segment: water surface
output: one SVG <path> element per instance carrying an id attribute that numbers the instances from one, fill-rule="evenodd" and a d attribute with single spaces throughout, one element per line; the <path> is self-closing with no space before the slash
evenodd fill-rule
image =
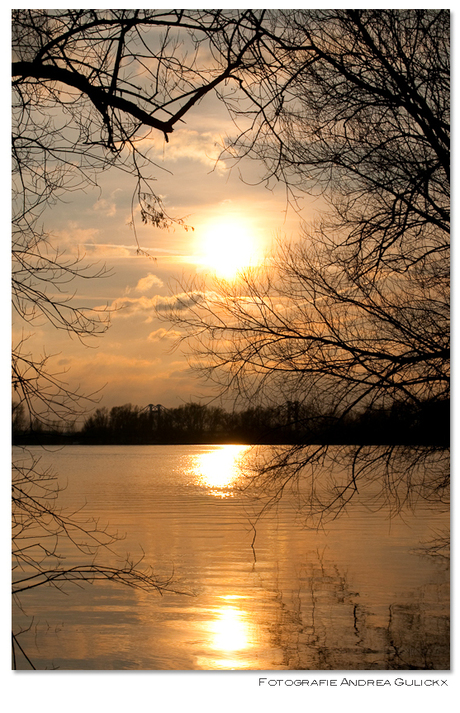
<path id="1" fill-rule="evenodd" d="M 449 669 L 449 572 L 444 560 L 419 554 L 419 544 L 448 526 L 448 515 L 433 508 L 419 508 L 392 520 L 385 509 L 375 513 L 358 506 L 320 532 L 306 529 L 293 501 L 287 500 L 256 523 L 257 504 L 235 490 L 240 477 L 240 461 L 248 447 L 232 446 L 68 446 L 54 450 L 28 449 L 41 455 L 42 465 L 52 464 L 64 487 L 59 503 L 73 511 L 86 504 L 79 517 L 98 516 L 101 525 L 127 536 L 104 559 L 116 564 L 128 553 L 133 559 L 143 556 L 160 578 L 172 577 L 173 586 L 182 593 L 147 593 L 103 582 L 85 586 L 65 585 L 64 592 L 45 586 L 23 595 L 24 613 L 15 611 L 15 626 L 27 625 L 33 615 L 33 627 L 19 639 L 37 668 L 101 670 L 111 669 L 170 670 L 320 670 Z M 66 547 L 67 563 L 81 561 L 83 556 Z M 24 660 L 18 660 L 18 668 L 29 668 Z"/>

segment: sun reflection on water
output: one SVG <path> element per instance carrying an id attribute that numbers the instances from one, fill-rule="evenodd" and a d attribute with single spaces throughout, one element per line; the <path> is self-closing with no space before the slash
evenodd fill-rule
<path id="1" fill-rule="evenodd" d="M 199 658 L 198 664 L 202 667 L 208 669 L 245 669 L 251 666 L 251 652 L 256 644 L 247 611 L 237 607 L 237 600 L 246 598 L 238 595 L 229 595 L 218 598 L 226 602 L 213 611 L 214 617 L 207 625 L 208 640 L 207 647 L 209 654 Z"/>
<path id="2" fill-rule="evenodd" d="M 245 452 L 248 450 L 249 446 L 233 445 L 222 445 L 218 449 L 198 455 L 193 466 L 193 475 L 197 483 L 210 489 L 211 493 L 216 496 L 224 498 L 232 495 L 231 489 L 241 477 L 241 462 Z"/>
<path id="3" fill-rule="evenodd" d="M 211 627 L 211 631 L 213 635 L 213 640 L 212 644 L 214 649 L 224 652 L 229 652 L 240 651 L 248 648 L 248 634 L 242 612 L 234 607 L 228 606 L 222 607 L 218 612 L 218 616 Z"/>

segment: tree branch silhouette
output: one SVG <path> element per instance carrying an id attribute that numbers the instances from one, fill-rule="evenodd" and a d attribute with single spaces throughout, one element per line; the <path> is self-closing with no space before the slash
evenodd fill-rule
<path id="1" fill-rule="evenodd" d="M 259 60 L 247 68 L 241 88 L 248 102 L 231 105 L 235 119 L 247 127 L 228 141 L 223 153 L 238 163 L 251 156 L 266 166 L 264 181 L 283 181 L 294 200 L 310 194 L 322 197 L 324 208 L 316 224 L 305 224 L 297 240 L 283 240 L 260 268 L 241 272 L 237 280 L 192 281 L 179 286 L 181 293 L 202 295 L 199 301 L 157 315 L 181 329 L 192 364 L 218 394 L 247 405 L 298 402 L 305 413 L 317 412 L 330 421 L 330 435 L 319 450 L 309 441 L 275 451 L 254 479 L 270 493 L 282 493 L 284 485 L 307 479 L 306 513 L 335 516 L 357 491 L 357 482 L 372 476 L 372 451 L 360 445 L 339 448 L 335 457 L 331 445 L 342 425 L 365 414 L 406 414 L 415 422 L 428 412 L 444 431 L 442 443 L 426 432 L 426 446 L 393 443 L 374 452 L 383 488 L 397 503 L 408 502 L 416 492 L 445 501 L 449 479 L 447 460 L 449 380 L 450 189 L 449 174 L 449 12 L 432 10 L 276 10 L 265 15 L 254 52 Z M 335 461 L 346 475 L 344 482 L 332 474 Z M 400 492 L 405 481 L 407 497 Z"/>
<path id="2" fill-rule="evenodd" d="M 12 358 L 15 421 L 34 428 L 49 427 L 55 419 L 72 424 L 98 397 L 69 387 L 62 373 L 52 367 L 49 353 L 33 354 L 26 331 L 46 323 L 87 344 L 109 327 L 109 310 L 93 310 L 79 304 L 70 286 L 82 279 L 98 279 L 107 274 L 104 267 L 89 265 L 84 255 L 70 256 L 54 246 L 55 240 L 42 224 L 47 209 L 81 191 L 97 188 L 100 175 L 111 168 L 132 180 L 134 241 L 137 210 L 142 221 L 164 229 L 174 224 L 185 226 L 183 218 L 169 216 L 154 185 L 156 166 L 147 153 L 151 133 L 166 141 L 174 128 L 203 97 L 243 70 L 256 36 L 252 11 L 122 10 L 61 10 L 19 9 L 12 12 L 13 59 L 12 64 L 13 111 L 12 151 L 13 163 L 13 308 L 17 333 Z M 100 556 L 119 539 L 93 521 L 82 520 L 77 513 L 65 514 L 56 506 L 59 493 L 54 478 L 42 470 L 38 460 L 24 466 L 20 457 L 13 465 L 13 591 L 15 606 L 22 607 L 29 592 L 41 586 L 63 587 L 74 584 L 104 580 L 157 592 L 172 588 L 170 580 L 162 581 L 138 561 L 127 560 L 120 567 L 101 562 Z M 211 49 L 213 34 L 227 32 L 231 26 L 235 49 L 224 57 Z M 67 565 L 60 549 L 63 541 L 78 550 L 84 562 Z M 19 642 L 20 632 L 13 631 L 13 666 L 19 651 L 32 668 L 33 662 Z"/>

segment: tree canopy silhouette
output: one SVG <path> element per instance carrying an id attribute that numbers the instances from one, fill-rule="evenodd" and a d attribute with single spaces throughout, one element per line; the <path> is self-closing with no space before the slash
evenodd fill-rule
<path id="1" fill-rule="evenodd" d="M 308 193 L 320 194 L 326 206 L 318 223 L 304 226 L 298 241 L 282 242 L 263 267 L 245 271 L 237 280 L 181 284 L 181 290 L 200 297 L 187 310 L 185 304 L 169 313 L 169 318 L 184 331 L 196 368 L 223 393 L 249 403 L 292 399 L 302 403 L 315 402 L 330 413 L 332 426 L 367 410 L 432 409 L 433 419 L 449 398 L 449 13 L 441 10 L 286 10 L 267 14 L 259 45 L 259 61 L 249 68 L 243 90 L 249 103 L 232 107 L 237 118 L 246 119 L 246 127 L 226 148 L 237 161 L 248 155 L 263 161 L 266 167 L 265 180 L 284 180 L 294 200 Z M 407 495 L 415 492 L 444 500 L 449 480 L 444 449 L 416 447 L 411 451 L 392 444 L 374 459 L 370 450 L 361 447 L 341 449 L 340 463 L 348 463 L 347 477 L 329 477 L 315 465 L 338 459 L 326 445 L 315 449 L 306 444 L 276 452 L 256 480 L 277 496 L 310 465 L 309 502 L 313 512 L 336 514 L 357 490 L 357 477 L 373 474 L 378 464 L 387 492 L 399 481 Z"/>
<path id="2" fill-rule="evenodd" d="M 175 222 L 186 226 L 179 216 L 170 217 L 153 187 L 155 166 L 148 154 L 149 136 L 165 139 L 203 97 L 242 72 L 248 61 L 249 50 L 257 38 L 255 17 L 251 11 L 119 10 L 12 10 L 13 61 L 12 65 L 13 107 L 13 306 L 19 323 L 35 324 L 42 318 L 79 339 L 106 331 L 108 314 L 78 306 L 68 293 L 68 284 L 76 278 L 100 277 L 105 269 L 87 265 L 82 258 L 62 255 L 40 222 L 46 208 L 76 192 L 97 186 L 100 174 L 113 167 L 131 178 L 133 190 L 133 227 L 136 240 L 134 217 L 138 210 L 142 221 L 163 228 Z M 21 333 L 13 352 L 13 380 L 17 394 L 32 416 L 44 419 L 49 407 L 51 418 L 62 417 L 67 407 L 69 415 L 78 407 L 80 395 L 68 391 L 58 374 L 49 373 L 47 356 L 32 356 L 27 350 L 27 338 Z M 218 51 L 212 37 L 222 33 L 231 40 L 227 52 Z"/>
<path id="3" fill-rule="evenodd" d="M 256 37 L 253 11 L 121 10 L 60 10 L 20 9 L 12 11 L 12 77 L 13 99 L 12 143 L 13 193 L 12 290 L 16 338 L 12 358 L 13 386 L 15 394 L 16 423 L 48 427 L 57 419 L 72 422 L 93 402 L 96 395 L 70 389 L 60 373 L 52 370 L 47 353 L 38 355 L 29 350 L 27 332 L 44 321 L 80 340 L 102 334 L 108 326 L 108 313 L 81 307 L 68 289 L 73 280 L 102 277 L 105 269 L 87 264 L 83 257 L 65 256 L 42 225 L 46 209 L 77 192 L 97 187 L 101 172 L 115 168 L 132 180 L 134 241 L 136 237 L 134 215 L 138 210 L 142 221 L 162 228 L 184 220 L 168 215 L 153 185 L 155 167 L 147 151 L 150 132 L 166 142 L 176 126 L 204 96 L 232 78 L 246 64 L 248 52 Z M 13 463 L 13 589 L 15 605 L 23 607 L 26 593 L 39 586 L 62 586 L 67 582 L 92 582 L 101 578 L 158 591 L 169 585 L 135 562 L 127 561 L 124 567 L 113 568 L 99 558 L 116 539 L 93 523 L 59 510 L 57 477 L 41 470 L 39 459 L 22 455 Z M 68 567 L 59 547 L 64 538 L 83 554 L 84 563 Z M 217 32 L 231 36 L 231 52 L 219 53 L 212 39 Z M 15 631 L 13 635 L 13 667 L 19 653 L 33 666 Z"/>
<path id="4" fill-rule="evenodd" d="M 245 273 L 236 283 L 218 281 L 213 285 L 190 285 L 185 309 L 168 314 L 190 337 L 199 368 L 223 391 L 252 404 L 282 401 L 302 405 L 326 404 L 332 424 L 370 410 L 442 408 L 449 394 L 449 13 L 444 10 L 13 10 L 13 304 L 18 324 L 32 327 L 42 319 L 82 340 L 106 331 L 108 314 L 81 308 L 67 291 L 74 279 L 103 276 L 104 270 L 61 253 L 41 223 L 46 208 L 80 190 L 96 186 L 103 170 L 117 169 L 132 180 L 134 232 L 136 207 L 142 220 L 162 228 L 183 219 L 168 214 L 153 184 L 155 166 L 148 155 L 146 139 L 172 140 L 174 129 L 204 96 L 215 91 L 235 119 L 237 129 L 222 150 L 231 159 L 255 158 L 266 166 L 265 181 L 284 181 L 293 203 L 307 193 L 320 194 L 327 205 L 320 222 L 306 226 L 298 242 L 283 245 L 263 269 Z M 403 447 L 391 443 L 377 450 L 359 444 L 336 449 L 307 442 L 275 450 L 254 477 L 275 498 L 307 476 L 310 512 L 337 514 L 357 491 L 360 478 L 374 479 L 399 504 L 415 495 L 445 501 L 449 484 L 445 447 Z M 108 567 L 67 570 L 54 545 L 43 549 L 42 537 L 73 537 L 74 522 L 55 508 L 55 489 L 34 459 L 27 465 L 15 463 L 13 514 L 15 575 L 47 585 L 71 579 L 91 580 L 99 576 L 154 588 L 160 583 L 129 565 L 116 574 Z M 13 352 L 13 384 L 23 418 L 45 422 L 60 418 L 72 419 L 86 406 L 85 395 L 71 390 L 49 366 L 47 355 L 30 354 L 22 331 Z M 111 541 L 94 535 L 96 550 Z M 36 553 L 23 544 L 35 536 Z M 25 587 L 18 583 L 19 605 Z"/>

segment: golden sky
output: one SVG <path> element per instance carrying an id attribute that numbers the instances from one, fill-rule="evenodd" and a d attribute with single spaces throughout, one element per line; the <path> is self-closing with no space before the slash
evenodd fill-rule
<path id="1" fill-rule="evenodd" d="M 170 352 L 177 333 L 155 317 L 153 306 L 171 298 L 171 282 L 215 272 L 225 277 L 233 277 L 237 270 L 262 259 L 278 236 L 295 237 L 301 219 L 313 219 L 317 205 L 305 198 L 300 215 L 287 207 L 285 190 L 280 185 L 269 191 L 260 181 L 264 170 L 257 162 L 248 160 L 232 168 L 219 159 L 219 142 L 234 128 L 220 103 L 210 96 L 185 117 L 182 127 L 174 132 L 167 144 L 159 133 L 149 138 L 151 154 L 157 165 L 155 186 L 171 216 L 184 217 L 193 230 L 186 231 L 180 225 L 167 231 L 143 225 L 139 216 L 136 227 L 139 244 L 155 259 L 136 254 L 135 235 L 130 225 L 132 195 L 136 184 L 119 171 L 107 172 L 99 179 L 99 187 L 84 193 L 74 192 L 44 214 L 44 223 L 53 244 L 69 254 L 84 253 L 87 261 L 106 266 L 111 275 L 101 279 L 75 281 L 69 287 L 76 304 L 94 307 L 105 305 L 116 307 L 110 329 L 87 348 L 45 324 L 36 327 L 30 345 L 36 350 L 51 353 L 57 370 L 68 370 L 65 378 L 71 386 L 80 385 L 83 391 L 91 392 L 102 388 L 100 406 L 111 406 L 129 403 L 144 406 L 150 403 L 173 407 L 209 394 L 204 385 L 198 383 L 181 351 Z"/>

